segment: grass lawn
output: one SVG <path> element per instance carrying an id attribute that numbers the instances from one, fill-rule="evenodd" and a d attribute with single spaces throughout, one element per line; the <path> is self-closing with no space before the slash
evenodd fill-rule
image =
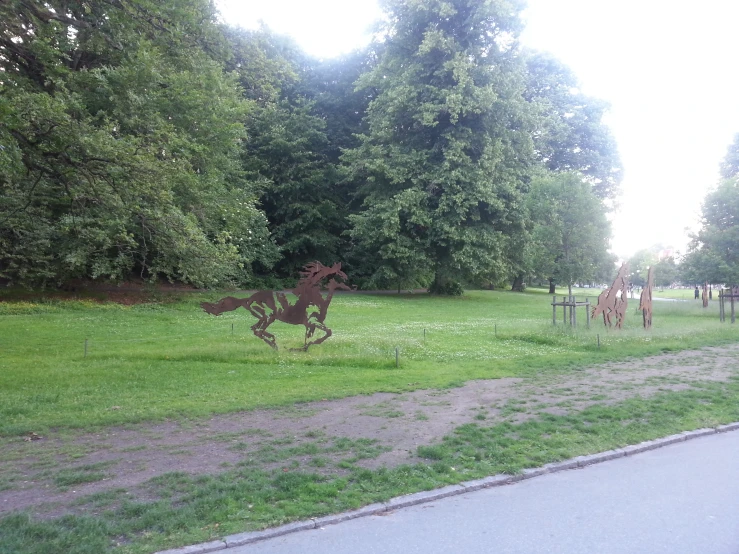
<path id="1" fill-rule="evenodd" d="M 473 291 L 460 298 L 433 298 L 426 295 L 339 295 L 333 300 L 327 321 L 335 336 L 306 353 L 289 351 L 285 346 L 300 346 L 303 328 L 279 323 L 271 326 L 284 347 L 277 353 L 251 334 L 252 317 L 242 309 L 216 318 L 201 311 L 197 303 L 219 295 L 192 295 L 177 303 L 126 306 L 88 301 L 0 302 L 0 436 L 45 432 L 48 428 L 87 427 L 177 417 L 190 417 L 382 391 L 389 392 L 452 386 L 471 379 L 513 376 L 536 370 L 553 370 L 627 357 L 734 341 L 739 330 L 718 321 L 717 303 L 704 310 L 698 303 L 655 303 L 653 330 L 644 332 L 633 300 L 623 331 L 608 331 L 596 320 L 586 330 L 582 310 L 576 331 L 562 325 L 559 311 L 557 327 L 552 325 L 551 296 L 535 289 L 527 293 Z M 577 294 L 596 296 L 597 290 L 584 289 Z M 395 348 L 399 348 L 400 368 L 395 365 Z"/>
<path id="2" fill-rule="evenodd" d="M 577 330 L 562 326 L 562 311 L 553 327 L 551 299 L 546 290 L 530 289 L 525 293 L 470 291 L 461 298 L 433 298 L 426 295 L 337 295 L 326 319 L 335 336 L 304 354 L 283 348 L 302 344 L 302 329 L 281 324 L 273 327 L 283 349 L 276 353 L 250 333 L 251 317 L 243 310 L 216 318 L 201 311 L 198 302 L 219 299 L 219 294 L 191 294 L 175 302 L 125 306 L 82 301 L 0 301 L 0 439 L 9 443 L 32 431 L 42 434 L 172 418 L 180 419 L 362 394 L 456 387 L 469 380 L 516 376 L 528 379 L 567 374 L 598 363 L 737 341 L 739 327 L 719 323 L 717 302 L 705 309 L 697 302 L 655 302 L 652 331 L 642 330 L 637 298 L 630 302 L 624 330 L 608 331 L 596 320 L 586 330 L 582 310 Z M 444 438 L 417 448 L 424 463 L 368 470 L 357 461 L 379 455 L 384 450 L 372 443 L 315 436 L 310 443 L 273 445 L 261 454 L 284 465 L 276 468 L 253 459 L 210 475 L 167 474 L 147 481 L 145 500 L 131 500 L 126 490 L 115 489 L 78 499 L 74 514 L 43 520 L 19 511 L 0 519 L 0 554 L 104 553 L 140 554 L 353 508 L 399 495 L 500 472 L 515 472 L 552 461 L 603 450 L 690 429 L 739 420 L 739 380 L 734 376 L 727 382 L 699 382 L 688 390 L 665 391 L 648 398 L 629 398 L 560 416 L 533 410 L 527 421 L 477 422 L 460 426 Z M 102 462 L 56 473 L 54 483 L 60 489 L 103 478 L 110 468 Z M 289 462 L 298 453 L 313 455 L 314 469 Z M 333 468 L 329 457 L 341 451 L 352 455 Z M 575 294 L 595 298 L 599 290 L 582 289 Z M 399 368 L 395 362 L 395 348 L 400 354 Z"/>

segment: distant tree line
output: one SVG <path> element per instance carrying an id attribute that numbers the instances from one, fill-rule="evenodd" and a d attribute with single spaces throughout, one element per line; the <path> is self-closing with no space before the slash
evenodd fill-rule
<path id="1" fill-rule="evenodd" d="M 534 278 L 562 285 L 603 278 L 612 272 L 607 213 L 618 190 L 622 171 L 614 141 L 602 118 L 607 105 L 581 93 L 572 71 L 549 55 L 519 46 L 521 4 L 516 0 L 383 0 L 384 17 L 378 40 L 351 55 L 324 61 L 308 57 L 292 41 L 265 28 L 249 31 L 223 25 L 211 0 L 4 0 L 0 10 L 0 279 L 29 286 L 55 286 L 75 279 L 119 281 L 135 276 L 151 281 L 166 279 L 200 286 L 281 286 L 309 261 L 342 262 L 352 281 L 362 287 L 399 288 L 426 286 L 439 294 L 459 294 L 462 284 L 523 287 Z"/>

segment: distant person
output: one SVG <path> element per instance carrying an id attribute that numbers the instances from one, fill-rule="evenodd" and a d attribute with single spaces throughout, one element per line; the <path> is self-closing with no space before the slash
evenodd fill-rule
<path id="1" fill-rule="evenodd" d="M 694 292 L 694 297 L 695 299 L 699 299 L 700 295 L 698 286 L 696 286 Z"/>

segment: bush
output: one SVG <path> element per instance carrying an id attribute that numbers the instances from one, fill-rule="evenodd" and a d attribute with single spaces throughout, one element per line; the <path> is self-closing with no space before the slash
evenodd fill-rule
<path id="1" fill-rule="evenodd" d="M 464 289 L 461 283 L 457 281 L 448 281 L 443 283 L 433 282 L 429 288 L 429 293 L 437 295 L 460 296 L 464 294 Z"/>

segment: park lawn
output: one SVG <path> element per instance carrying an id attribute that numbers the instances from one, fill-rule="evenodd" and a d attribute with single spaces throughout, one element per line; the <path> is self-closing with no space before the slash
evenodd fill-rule
<path id="1" fill-rule="evenodd" d="M 436 298 L 424 294 L 402 295 L 343 294 L 335 296 L 326 322 L 335 332 L 326 342 L 305 352 L 293 352 L 283 346 L 301 346 L 303 328 L 279 323 L 272 327 L 283 347 L 277 353 L 251 334 L 252 317 L 242 309 L 216 318 L 201 311 L 198 302 L 220 298 L 216 293 L 187 295 L 173 303 L 153 303 L 130 306 L 86 300 L 12 301 L 0 302 L 0 436 L 14 436 L 31 432 L 159 420 L 170 417 L 187 418 L 361 394 L 456 386 L 468 380 L 522 375 L 532 371 L 560 371 L 586 364 L 735 341 L 738 329 L 719 322 L 716 303 L 705 309 L 695 303 L 655 302 L 653 330 L 643 331 L 637 300 L 631 301 L 623 331 L 606 330 L 600 319 L 586 329 L 582 309 L 577 330 L 563 326 L 560 310 L 556 327 L 552 325 L 551 297 L 542 289 L 527 292 L 471 291 L 459 298 Z M 577 295 L 596 297 L 597 289 L 582 289 Z M 396 368 L 396 347 L 400 364 Z"/>
<path id="2" fill-rule="evenodd" d="M 189 294 L 176 302 L 124 306 L 86 301 L 13 301 L 0 303 L 0 333 L 3 355 L 0 361 L 0 432 L 10 441 L 19 434 L 174 418 L 185 419 L 226 412 L 381 391 L 399 391 L 456 386 L 471 379 L 571 371 L 600 362 L 736 341 L 737 328 L 718 322 L 717 307 L 688 302 L 654 302 L 654 329 L 645 333 L 633 300 L 623 331 L 605 331 L 601 321 L 574 330 L 552 322 L 551 296 L 544 290 L 531 289 L 526 293 L 471 291 L 461 298 L 435 298 L 424 295 L 337 295 L 326 319 L 335 336 L 308 352 L 273 351 L 249 333 L 250 318 L 243 310 L 215 318 L 200 311 L 198 302 L 217 299 L 219 294 Z M 542 413 L 523 423 L 466 424 L 441 440 L 417 448 L 425 463 L 370 470 L 346 460 L 334 468 L 298 466 L 290 462 L 292 445 L 278 446 L 269 455 L 284 460 L 285 468 L 256 468 L 249 462 L 213 475 L 165 474 L 146 483 L 146 500 L 132 500 L 125 489 L 112 490 L 78 499 L 76 515 L 40 520 L 25 512 L 0 518 L 0 554 L 90 554 L 104 552 L 140 554 L 345 510 L 400 495 L 501 472 L 509 472 L 687 430 L 739 420 L 739 381 L 734 377 L 728 383 L 703 383 L 690 390 L 667 392 L 648 398 L 631 398 L 613 405 L 598 405 L 564 416 Z M 300 330 L 283 325 L 275 330 L 289 344 L 300 346 Z M 89 475 L 63 474 L 64 484 L 93 478 Z M 365 456 L 377 455 L 372 444 L 355 443 Z M 329 446 L 318 441 L 312 447 L 318 455 Z M 576 295 L 595 297 L 598 290 L 584 289 Z M 105 468 L 96 466 L 87 472 L 104 474 Z M 400 352 L 400 367 L 395 366 L 395 347 Z"/>

